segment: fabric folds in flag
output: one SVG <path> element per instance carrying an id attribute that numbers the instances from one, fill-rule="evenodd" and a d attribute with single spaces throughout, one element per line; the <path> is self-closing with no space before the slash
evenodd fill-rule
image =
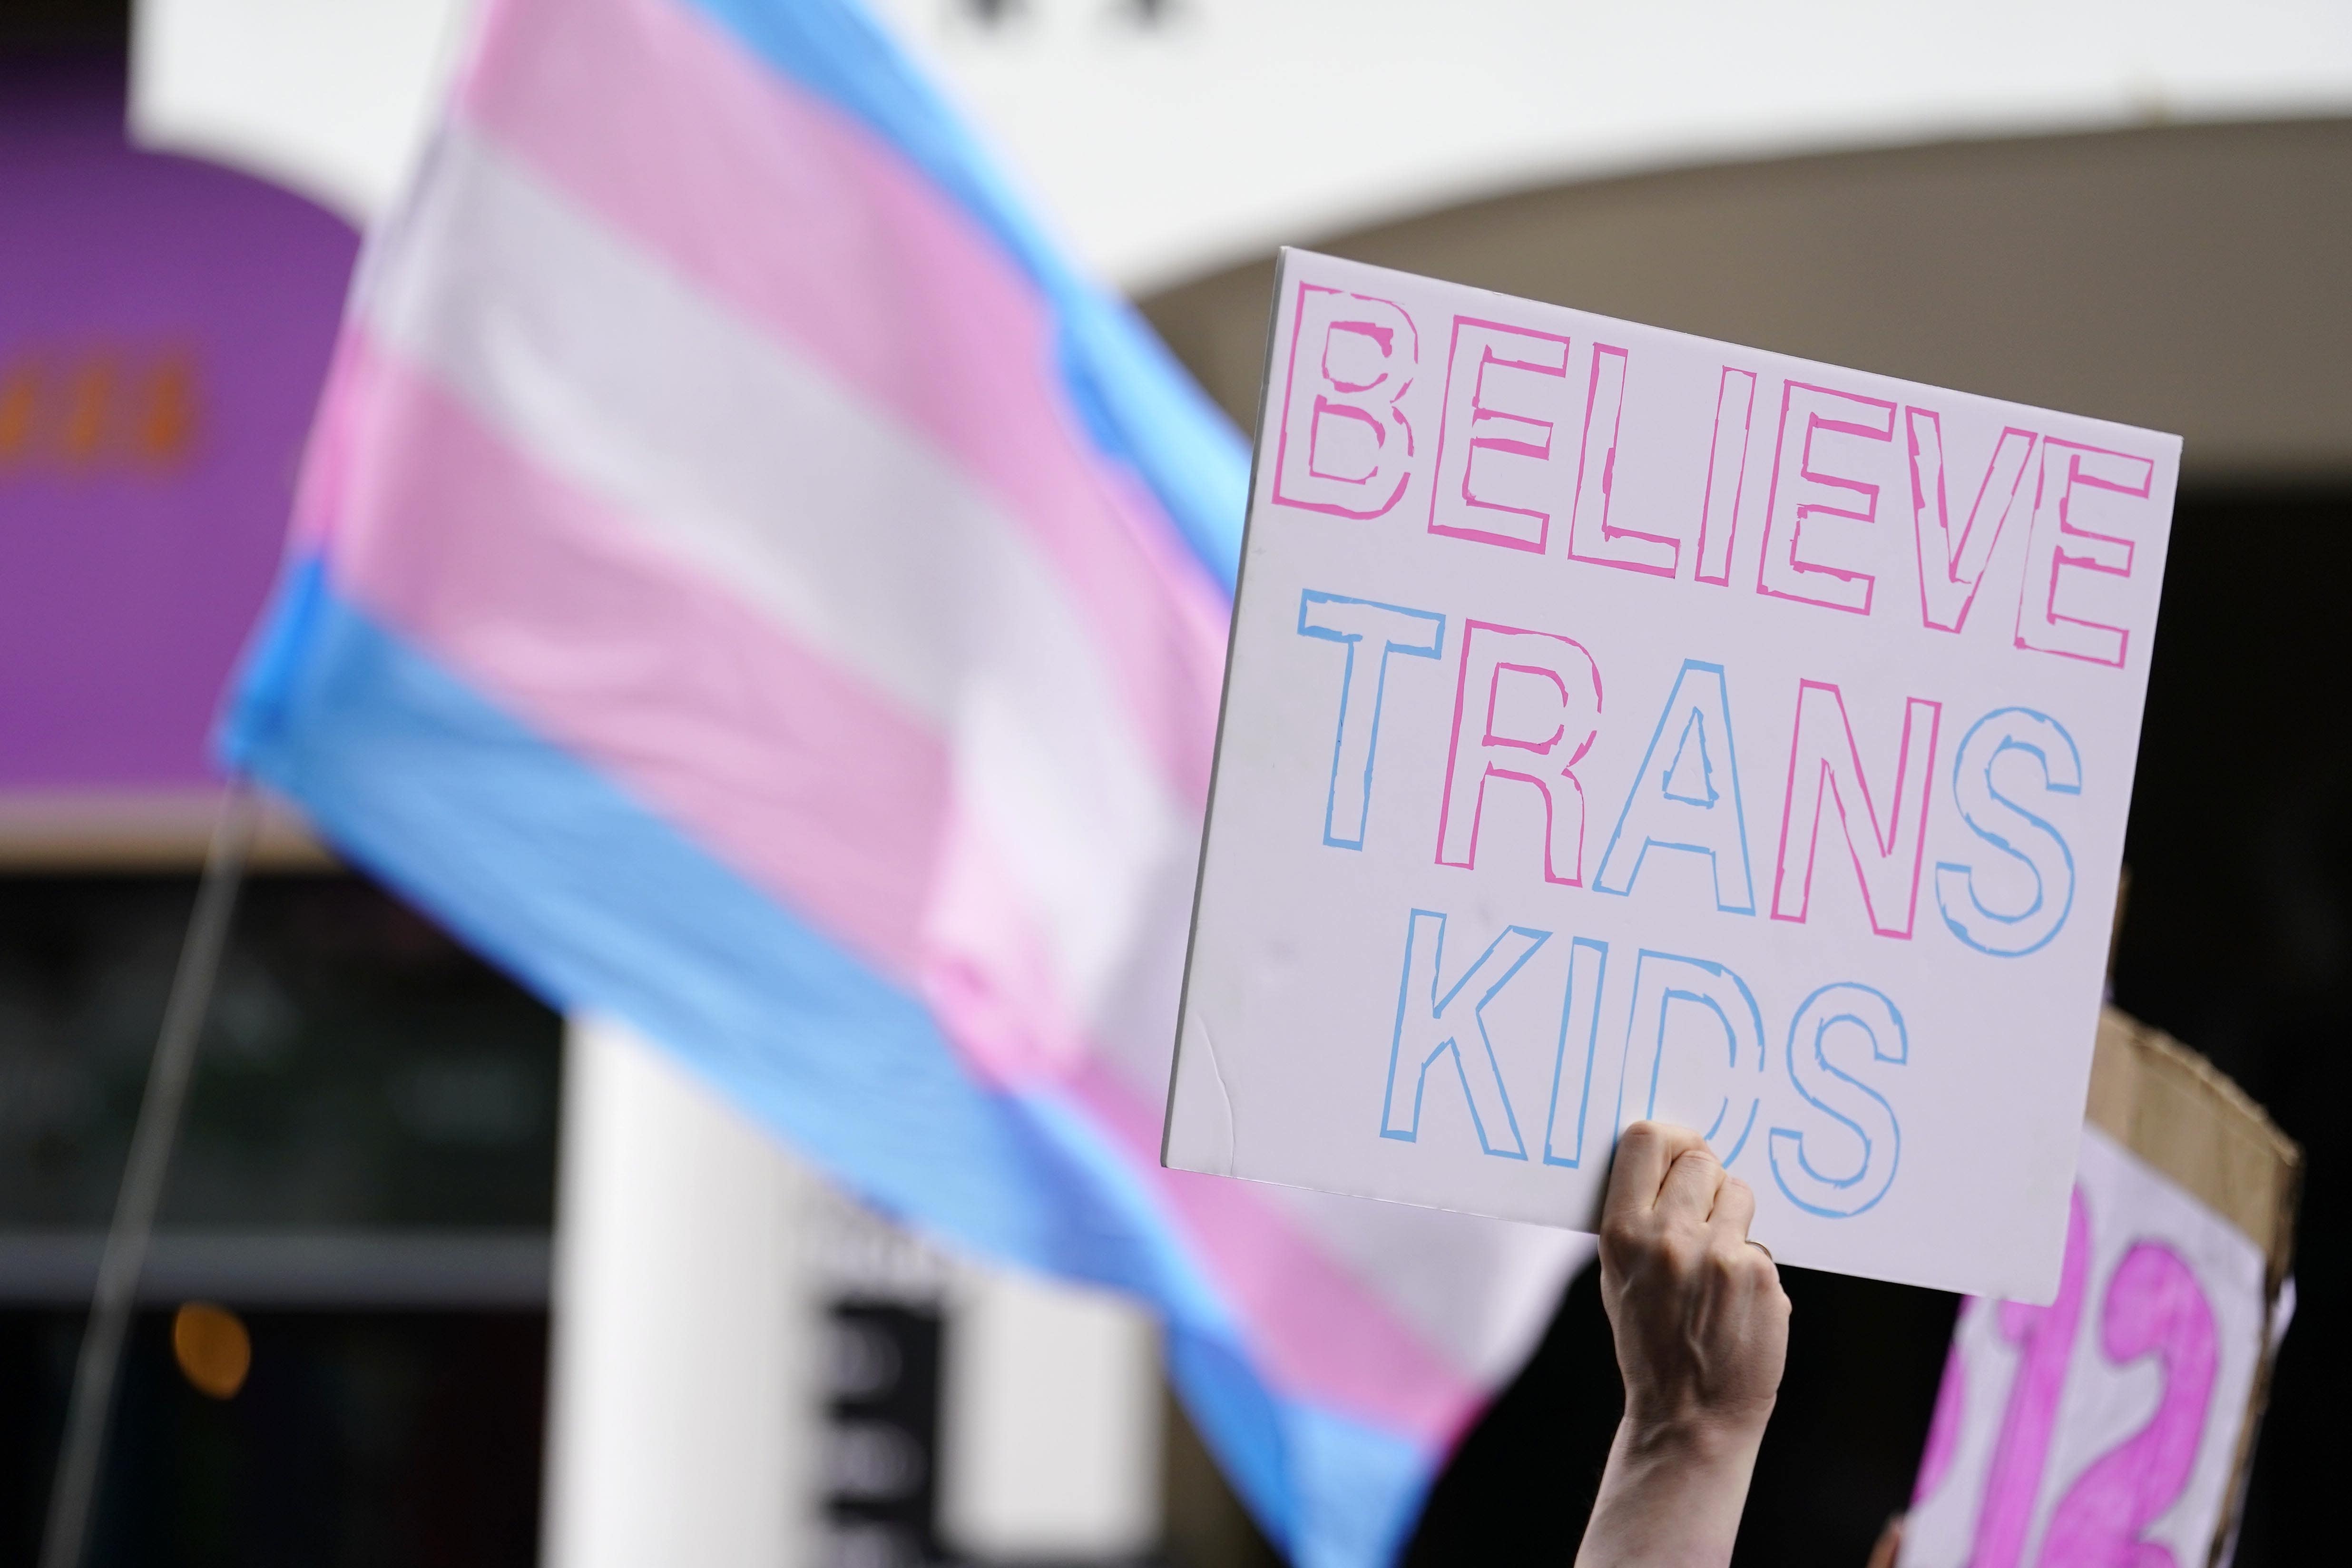
<path id="1" fill-rule="evenodd" d="M 1140 1295 L 1164 1318 L 1171 1379 L 1249 1507 L 1295 1562 L 1361 1568 L 1392 1560 L 1451 1445 L 1525 1353 L 1585 1244 L 1563 1234 L 1165 1171 L 1156 1158 L 1246 480 L 1246 450 L 1136 316 L 1063 262 L 951 114 L 874 22 L 846 0 L 493 0 L 417 184 L 365 258 L 302 476 L 288 567 L 223 729 L 228 758 L 302 805 L 331 841 L 562 1008 L 626 1020 L 864 1198 L 961 1247 Z"/>

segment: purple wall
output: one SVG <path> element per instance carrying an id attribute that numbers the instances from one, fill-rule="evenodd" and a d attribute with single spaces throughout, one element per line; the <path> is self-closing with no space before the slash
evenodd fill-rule
<path id="1" fill-rule="evenodd" d="M 225 683 L 273 577 L 309 415 L 322 378 L 358 240 L 342 221 L 291 194 L 205 163 L 134 152 L 124 142 L 122 65 L 116 61 L 0 67 L 0 795 L 89 788 L 171 789 L 212 780 L 205 739 Z"/>

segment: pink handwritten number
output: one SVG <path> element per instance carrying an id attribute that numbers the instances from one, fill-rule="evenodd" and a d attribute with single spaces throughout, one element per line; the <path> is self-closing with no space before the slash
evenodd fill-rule
<path id="1" fill-rule="evenodd" d="M 2207 1422 L 2217 1363 L 2217 1333 L 2211 1307 L 2189 1268 L 2172 1248 L 2150 1241 L 2132 1247 L 2111 1279 L 2103 1314 L 2103 1350 L 2109 1360 L 2120 1366 L 2154 1353 L 2161 1362 L 2165 1385 L 2157 1410 L 2144 1427 L 2083 1470 L 2053 1515 L 2039 1559 L 2040 1568 L 2179 1568 L 2168 1547 L 2139 1539 L 2143 1531 L 2171 1506 L 2187 1485 Z"/>
<path id="2" fill-rule="evenodd" d="M 2056 1298 L 2047 1308 L 2000 1302 L 1997 1326 L 2002 1337 L 2020 1348 L 2020 1355 L 1993 1451 L 1969 1559 L 1969 1568 L 2015 1568 L 2021 1559 L 2045 1466 L 2085 1292 L 2090 1247 L 2087 1212 L 2079 1185 L 2074 1192 L 2061 1281 Z"/>

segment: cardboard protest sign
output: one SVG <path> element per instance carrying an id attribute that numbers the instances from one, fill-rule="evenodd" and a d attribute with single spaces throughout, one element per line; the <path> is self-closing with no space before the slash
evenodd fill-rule
<path id="1" fill-rule="evenodd" d="M 1619 1127 L 1650 1114 L 1698 1127 L 1759 1195 L 1755 1233 L 1786 1261 L 2030 1301 L 2055 1292 L 2177 472 L 2178 439 L 1290 251 L 1283 261 L 1163 1158 L 1180 1167 L 1589 1229 Z"/>
<path id="2" fill-rule="evenodd" d="M 2194 1055 L 2111 1011 L 2103 1022 L 2059 1291 L 2046 1307 L 1971 1298 L 1963 1307 L 1923 1460 L 1900 1561 L 1911 1568 L 2156 1562 L 2151 1547 L 2181 1568 L 2226 1561 L 2273 1353 L 2292 1305 L 2286 1280 L 2300 1155 L 2255 1108 Z"/>

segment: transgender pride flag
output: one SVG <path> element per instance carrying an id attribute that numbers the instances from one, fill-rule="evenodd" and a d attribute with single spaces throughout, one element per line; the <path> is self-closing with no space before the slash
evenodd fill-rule
<path id="1" fill-rule="evenodd" d="M 225 742 L 235 763 L 302 804 L 326 836 L 562 1006 L 625 1019 L 869 1201 L 965 1248 L 1136 1292 L 1162 1314 L 1174 1384 L 1257 1518 L 1299 1563 L 1368 1567 L 1392 1558 L 1449 1447 L 1524 1353 L 1583 1244 L 1560 1234 L 1161 1170 L 1157 1152 L 1246 477 L 1242 446 L 1131 314 L 1077 279 L 1045 243 L 941 103 L 848 0 L 508 0 L 493 5 L 420 183 L 366 260 L 311 447 L 286 578 L 236 700 Z"/>

